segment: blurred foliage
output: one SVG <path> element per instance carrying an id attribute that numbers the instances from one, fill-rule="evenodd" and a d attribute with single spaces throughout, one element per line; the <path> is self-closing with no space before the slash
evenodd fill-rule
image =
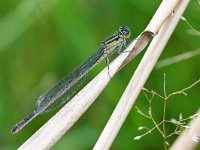
<path id="1" fill-rule="evenodd" d="M 0 149 L 16 149 L 53 115 L 55 111 L 45 115 L 39 116 L 35 119 L 19 133 L 15 135 L 10 134 L 10 130 L 12 126 L 34 109 L 35 101 L 39 95 L 50 87 L 68 72 L 91 54 L 105 38 L 115 32 L 122 25 L 126 25 L 131 29 L 132 33 L 131 39 L 134 39 L 147 25 L 161 1 L 149 0 L 150 1 L 142 0 L 138 1 L 128 0 L 84 0 L 28 0 L 1 0 L 0 3 L 0 105 Z M 108 86 L 93 105 L 75 125 L 52 149 L 91 149 L 95 143 L 109 117 L 127 84 L 131 76 L 143 55 L 143 52 L 116 75 Z M 166 73 L 167 85 L 167 91 L 172 91 L 183 88 L 195 81 L 200 77 L 200 61 L 199 56 L 193 58 L 152 72 L 145 86 L 149 89 L 153 89 L 160 93 L 163 91 L 163 73 Z M 133 108 L 126 121 L 113 144 L 111 149 L 163 149 L 163 144 L 160 135 L 156 132 L 143 138 L 139 141 L 133 141 L 133 139 L 138 133 L 137 128 L 140 126 L 152 126 L 151 122 L 147 120 L 138 114 Z M 200 47 L 199 37 L 191 36 L 186 33 L 188 27 L 182 20 L 178 25 L 174 33 L 160 59 L 168 58 Z M 200 87 L 198 84 L 188 92 L 188 96 L 179 95 L 174 97 L 167 105 L 167 118 L 171 118 L 178 117 L 180 113 L 186 116 L 194 114 L 199 107 L 199 95 Z M 184 15 L 193 26 L 199 29 L 200 20 L 199 16 L 200 10 L 197 1 L 191 1 Z M 162 119 L 162 101 L 156 99 L 153 106 L 156 119 Z M 137 100 L 136 105 L 141 109 L 147 112 L 148 105 L 142 93 Z M 106 63 L 102 63 L 95 68 L 89 76 L 88 81 L 104 67 Z"/>

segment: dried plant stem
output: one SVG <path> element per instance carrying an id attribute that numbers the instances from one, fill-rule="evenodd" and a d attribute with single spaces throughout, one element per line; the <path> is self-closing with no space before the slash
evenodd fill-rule
<path id="1" fill-rule="evenodd" d="M 189 129 L 185 129 L 174 143 L 171 147 L 170 149 L 173 150 L 190 150 L 195 149 L 196 145 L 197 147 L 198 142 L 196 142 L 192 139 L 195 137 L 197 137 L 199 140 L 200 142 L 200 127 L 199 129 L 200 121 L 200 110 L 196 113 L 199 114 L 199 115 L 192 120 L 189 126 L 190 127 Z"/>
<path id="2" fill-rule="evenodd" d="M 150 23 L 147 28 L 150 31 L 157 29 L 159 30 L 163 23 L 164 24 L 158 34 L 153 40 L 150 45 L 142 60 L 136 70 L 123 95 L 108 122 L 97 142 L 94 148 L 96 150 L 109 149 L 116 136 L 120 129 L 128 114 L 132 107 L 132 106 L 140 92 L 143 86 L 157 61 L 173 31 L 177 24 L 188 3 L 189 3 L 189 0 L 185 0 L 178 3 L 179 1 L 174 1 L 166 0 L 168 1 L 163 1 L 163 2 Z M 157 23 L 158 22 L 154 22 L 156 17 L 160 17 L 160 21 L 163 21 L 160 25 L 160 28 Z M 174 15 L 172 16 L 169 15 L 174 11 L 175 11 Z M 164 14 L 166 13 L 165 9 L 168 9 L 168 14 Z M 166 18 L 162 18 L 162 12 Z M 175 6 L 178 4 L 178 6 L 175 10 Z M 169 16 L 171 16 L 167 19 L 168 20 L 165 19 Z M 166 20 L 165 23 L 163 22 Z M 173 3 L 174 5 L 171 4 Z"/>

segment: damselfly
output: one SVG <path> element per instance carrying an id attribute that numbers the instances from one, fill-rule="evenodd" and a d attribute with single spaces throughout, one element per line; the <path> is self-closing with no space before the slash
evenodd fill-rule
<path id="1" fill-rule="evenodd" d="M 63 104 L 69 101 L 75 94 L 82 84 L 88 72 L 97 64 L 103 59 L 105 58 L 108 66 L 109 68 L 109 59 L 117 50 L 119 54 L 120 53 L 121 53 L 122 46 L 126 44 L 126 38 L 130 37 L 130 32 L 125 26 L 121 26 L 123 27 L 120 27 L 117 33 L 111 36 L 101 44 L 100 48 L 82 63 L 77 67 L 70 72 L 61 80 L 57 82 L 54 86 L 44 93 L 37 99 L 36 103 L 36 107 L 32 113 L 31 113 L 21 121 L 15 125 L 11 131 L 13 134 L 18 132 L 19 131 L 27 124 L 38 115 L 44 112 L 48 112 L 50 110 L 54 109 Z"/>

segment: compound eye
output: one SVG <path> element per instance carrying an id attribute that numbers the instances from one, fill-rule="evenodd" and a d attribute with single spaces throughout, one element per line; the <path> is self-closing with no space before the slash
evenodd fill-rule
<path id="1" fill-rule="evenodd" d="M 119 29 L 120 34 L 126 36 L 124 37 L 129 37 L 130 35 L 130 31 L 128 30 L 129 29 L 124 26 L 121 26 Z"/>

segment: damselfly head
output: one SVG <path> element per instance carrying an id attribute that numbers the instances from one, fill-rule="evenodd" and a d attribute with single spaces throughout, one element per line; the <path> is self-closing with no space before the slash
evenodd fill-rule
<path id="1" fill-rule="evenodd" d="M 125 26 L 121 26 L 119 29 L 119 33 L 125 37 L 125 38 L 129 38 L 131 34 L 130 30 L 126 27 Z"/>

